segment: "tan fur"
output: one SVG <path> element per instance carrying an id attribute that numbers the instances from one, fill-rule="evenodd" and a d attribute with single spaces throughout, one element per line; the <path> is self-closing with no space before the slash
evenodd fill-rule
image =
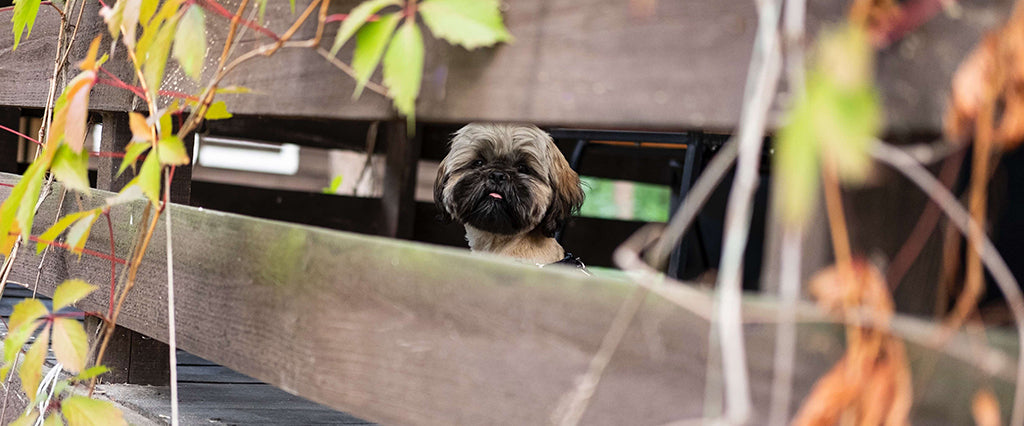
<path id="1" fill-rule="evenodd" d="M 562 260 L 565 252 L 555 239 L 544 235 L 552 233 L 556 224 L 564 221 L 583 203 L 583 193 L 578 175 L 573 171 L 549 135 L 533 125 L 472 123 L 459 130 L 452 139 L 450 152 L 441 162 L 435 183 L 435 200 L 448 216 L 465 225 L 467 239 L 471 250 L 509 256 L 528 262 L 544 264 Z M 523 158 L 540 177 L 523 178 L 522 183 L 529 188 L 532 204 L 522 206 L 528 223 L 516 234 L 498 234 L 479 229 L 467 224 L 465 218 L 459 217 L 455 189 L 460 180 L 473 171 L 466 168 L 477 159 L 494 159 L 506 157 Z"/>

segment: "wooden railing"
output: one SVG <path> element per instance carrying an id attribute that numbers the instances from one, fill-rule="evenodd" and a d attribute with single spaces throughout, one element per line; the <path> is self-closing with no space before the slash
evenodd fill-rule
<path id="1" fill-rule="evenodd" d="M 172 204 L 179 347 L 302 396 L 370 420 L 401 424 L 545 424 L 561 398 L 578 384 L 622 302 L 638 285 L 621 274 L 587 277 L 568 269 L 528 267 L 455 249 L 288 224 Z M 633 18 L 622 0 L 508 0 L 506 19 L 515 43 L 473 53 L 429 40 L 423 88 L 417 110 L 422 123 L 455 123 L 477 120 L 525 121 L 551 125 L 664 129 L 732 130 L 737 122 L 756 20 L 753 1 L 659 1 L 656 15 Z M 683 287 L 667 290 L 692 303 L 686 310 L 658 296 L 649 296 L 596 390 L 584 424 L 657 424 L 700 416 L 716 404 L 708 359 L 710 293 Z M 937 17 L 909 37 L 917 39 L 881 52 L 878 68 L 890 131 L 934 133 L 939 127 L 951 74 L 973 44 L 1010 9 L 1010 0 L 962 4 L 960 18 Z M 286 50 L 226 79 L 225 84 L 247 86 L 255 93 L 225 96 L 229 110 L 242 116 L 388 121 L 397 119 L 385 98 L 369 92 L 352 102 L 354 82 L 313 50 Z M 0 31 L 0 106 L 42 110 L 48 90 L 59 17 L 44 6 L 32 34 L 12 53 L 10 31 Z M 989 351 L 985 363 L 978 363 L 960 335 L 941 351 L 911 344 L 913 368 L 971 390 L 988 375 L 1007 409 L 1014 372 L 1006 351 Z M 161 341 L 166 340 L 164 226 L 159 226 L 120 324 Z M 421 151 L 418 138 L 405 139 L 404 122 L 389 123 L 388 184 L 378 223 L 382 234 L 402 237 L 414 215 L 409 171 Z M 11 279 L 48 295 L 65 278 L 80 277 L 100 286 L 109 281 L 109 262 L 54 250 L 41 265 L 31 245 L 20 254 Z M 794 406 L 842 352 L 842 330 L 803 305 L 794 386 Z M 744 307 L 756 412 L 767 413 L 771 381 L 775 306 L 752 299 Z M 948 386 L 915 390 L 915 421 L 922 423 L 968 424 L 971 393 Z M 140 108 L 127 91 L 98 85 L 91 98 L 91 108 L 104 114 L 106 150 L 127 142 L 126 112 Z M 137 205 L 113 210 L 117 257 L 127 257 L 143 207 Z M 86 7 L 70 57 L 82 57 L 90 39 L 106 30 L 91 1 Z M 51 219 L 78 207 L 70 201 L 58 212 L 59 187 L 44 200 L 33 234 L 38 234 Z M 921 343 L 935 330 L 929 324 L 900 317 L 893 322 L 895 333 Z M 809 21 L 813 30 L 842 15 L 840 4 L 811 1 Z M 118 187 L 114 162 L 106 161 L 98 171 L 103 188 Z M 84 310 L 106 310 L 108 293 L 102 290 L 80 303 Z M 94 232 L 86 246 L 101 252 L 110 249 L 106 232 Z M 287 8 L 270 8 L 266 21 L 280 25 L 289 21 Z M 331 13 L 347 12 L 357 1 L 334 1 Z M 97 191 L 82 203 L 93 206 L 109 193 Z M 179 78 L 177 90 L 188 91 L 190 82 Z M 10 9 L 0 11 L 0 22 L 10 21 Z M 2 175 L 0 182 L 13 183 L 18 176 Z M 117 73 L 120 60 L 106 65 Z M 61 82 L 74 70 L 64 69 Z"/>

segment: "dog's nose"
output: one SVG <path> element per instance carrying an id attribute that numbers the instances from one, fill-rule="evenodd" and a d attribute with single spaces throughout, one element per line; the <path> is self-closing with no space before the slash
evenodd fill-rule
<path id="1" fill-rule="evenodd" d="M 508 179 L 508 175 L 506 173 L 498 171 L 492 171 L 489 176 L 491 181 L 492 181 L 496 183 L 500 183 L 504 182 Z"/>

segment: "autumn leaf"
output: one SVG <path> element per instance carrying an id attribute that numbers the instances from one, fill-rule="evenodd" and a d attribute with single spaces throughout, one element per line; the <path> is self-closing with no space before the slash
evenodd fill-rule
<path id="1" fill-rule="evenodd" d="M 999 408 L 999 403 L 997 399 L 990 389 L 981 389 L 975 393 L 972 403 L 972 413 L 976 423 L 979 426 L 998 426 L 1002 425 L 1001 418 L 1001 414 Z"/>
<path id="2" fill-rule="evenodd" d="M 61 97 L 56 104 L 52 125 L 47 137 L 47 145 L 53 145 L 53 139 L 62 139 L 77 153 L 83 150 L 85 137 L 87 132 L 87 123 L 89 99 L 89 94 L 96 81 L 96 73 L 90 70 L 81 72 L 77 77 L 70 82 Z"/>
<path id="3" fill-rule="evenodd" d="M 227 109 L 225 101 L 218 101 L 211 104 L 208 108 L 206 113 L 203 118 L 206 120 L 214 120 L 227 119 L 233 116 Z"/>
<path id="4" fill-rule="evenodd" d="M 132 142 L 151 141 L 152 137 L 151 129 L 147 121 L 146 117 L 139 113 L 135 112 L 129 112 L 129 126 L 132 133 Z"/>
<path id="5" fill-rule="evenodd" d="M 126 0 L 118 0 L 114 7 L 106 6 L 102 7 L 99 13 L 107 24 L 108 31 L 113 39 L 117 39 L 120 35 L 120 31 L 123 20 L 124 10 L 126 4 Z"/>
<path id="6" fill-rule="evenodd" d="M 88 368 L 71 379 L 73 381 L 80 382 L 91 379 L 100 375 L 104 374 L 109 371 L 109 368 L 103 365 L 99 365 Z"/>
<path id="7" fill-rule="evenodd" d="M 129 49 L 134 49 L 136 43 L 137 29 L 140 17 L 142 5 L 142 0 L 122 0 L 118 3 L 125 2 L 122 18 L 122 23 L 126 31 L 122 40 Z"/>
<path id="8" fill-rule="evenodd" d="M 37 243 L 37 254 L 40 254 L 52 241 L 56 241 L 58 236 L 74 223 L 91 212 L 92 211 L 86 211 L 84 212 L 78 212 L 66 215 L 41 234 Z"/>
<path id="9" fill-rule="evenodd" d="M 36 202 L 39 198 L 46 170 L 52 160 L 52 154 L 48 155 L 45 151 L 43 156 L 31 164 L 19 183 L 25 182 L 26 186 L 23 199 L 17 201 L 17 210 L 16 219 L 18 223 L 18 228 L 22 230 L 21 234 L 24 243 L 28 242 L 36 212 L 35 207 Z M 10 249 L 5 247 L 9 252 Z"/>
<path id="10" fill-rule="evenodd" d="M 98 35 L 91 42 L 85 58 L 77 66 L 84 71 L 96 71 L 101 62 L 97 60 L 96 55 L 98 54 L 100 43 L 102 39 L 102 35 Z"/>
<path id="11" fill-rule="evenodd" d="M 71 226 L 66 237 L 66 242 L 71 248 L 71 252 L 78 254 L 80 258 L 84 250 L 84 246 L 87 241 L 91 228 L 99 216 L 99 211 L 91 211 L 90 213 Z"/>
<path id="12" fill-rule="evenodd" d="M 41 2 L 41 0 L 16 0 L 14 3 L 14 12 L 12 17 L 14 40 L 12 51 L 17 48 L 23 32 L 27 38 L 30 34 L 35 22 Z"/>
<path id="13" fill-rule="evenodd" d="M 150 95 L 154 99 L 158 97 L 159 89 L 162 83 L 172 43 L 178 23 L 178 19 L 171 19 L 164 24 L 156 34 L 145 58 L 142 69 Z"/>
<path id="14" fill-rule="evenodd" d="M 369 0 L 361 3 L 352 9 L 341 25 L 335 39 L 330 52 L 332 56 L 337 54 L 340 49 L 367 21 L 371 16 L 387 6 L 397 6 L 400 4 L 398 0 Z"/>
<path id="15" fill-rule="evenodd" d="M 64 365 L 64 369 L 73 374 L 76 374 L 84 368 L 88 353 L 88 342 L 86 333 L 81 323 L 73 319 L 67 318 L 56 318 L 53 322 L 53 352 L 58 361 Z"/>
<path id="16" fill-rule="evenodd" d="M 503 23 L 500 8 L 500 2 L 496 0 L 426 0 L 419 4 L 419 9 L 424 21 L 434 35 L 438 37 L 471 50 L 483 46 L 490 46 L 499 42 L 506 42 L 512 39 Z"/>
<path id="17" fill-rule="evenodd" d="M 154 204 L 158 204 L 160 199 L 161 177 L 161 167 L 157 156 L 149 155 L 144 161 L 138 175 L 129 182 L 126 187 L 137 185 L 145 196 Z"/>
<path id="18" fill-rule="evenodd" d="M 49 327 L 44 327 L 37 337 L 35 342 L 29 348 L 19 369 L 19 377 L 21 381 L 23 390 L 29 398 L 31 403 L 35 403 L 38 387 L 42 377 L 42 367 L 45 360 L 47 351 L 49 347 L 49 341 L 50 331 Z"/>
<path id="19" fill-rule="evenodd" d="M 356 47 L 353 53 L 352 67 L 356 75 L 356 86 L 352 99 L 357 99 L 379 63 L 401 17 L 397 12 L 385 16 L 375 22 L 368 23 L 357 33 Z"/>
<path id="20" fill-rule="evenodd" d="M 125 155 L 117 172 L 117 176 L 119 176 L 130 166 L 134 167 L 139 156 L 151 148 L 151 143 L 147 142 L 130 142 L 126 148 Z"/>
<path id="21" fill-rule="evenodd" d="M 39 415 L 35 410 L 30 410 L 20 416 L 8 426 L 34 426 Z"/>
<path id="22" fill-rule="evenodd" d="M 383 81 L 389 92 L 398 111 L 407 117 L 411 133 L 415 116 L 415 102 L 420 90 L 424 59 L 424 49 L 422 35 L 418 27 L 413 20 L 407 19 L 402 27 L 398 29 L 385 54 L 383 65 Z"/>
<path id="23" fill-rule="evenodd" d="M 205 20 L 205 15 L 201 7 L 191 6 L 185 12 L 178 25 L 176 34 L 174 38 L 173 51 L 174 58 L 178 61 L 185 73 L 195 80 L 200 79 L 207 47 Z"/>
<path id="24" fill-rule="evenodd" d="M 159 143 L 159 155 L 161 164 L 166 165 L 175 165 L 177 166 L 189 164 L 190 159 L 185 147 L 180 138 L 173 136 L 163 139 Z"/>
<path id="25" fill-rule="evenodd" d="M 75 190 L 84 194 L 88 194 L 91 188 L 88 176 L 88 168 L 89 156 L 88 151 L 74 152 L 70 146 L 62 143 L 58 148 L 51 164 L 51 171 L 59 181 L 63 183 L 70 189 Z"/>
<path id="26" fill-rule="evenodd" d="M 144 199 L 145 197 L 140 186 L 137 185 L 125 186 L 116 196 L 107 198 L 106 203 L 109 206 L 114 206 L 131 202 L 138 200 Z"/>
<path id="27" fill-rule="evenodd" d="M 78 395 L 74 395 L 63 400 L 61 404 L 61 411 L 68 422 L 69 426 L 110 426 L 127 425 L 120 410 L 110 402 L 97 400 Z"/>
<path id="28" fill-rule="evenodd" d="M 60 413 L 54 412 L 47 416 L 42 426 L 63 426 L 65 425 Z"/>
<path id="29" fill-rule="evenodd" d="M 98 287 L 90 284 L 80 279 L 72 279 L 65 281 L 55 289 L 52 300 L 53 306 L 53 311 L 56 312 L 80 300 L 97 289 Z"/>
<path id="30" fill-rule="evenodd" d="M 49 313 L 46 307 L 37 299 L 26 299 L 15 305 L 9 319 L 8 326 L 9 332 L 4 341 L 3 349 L 4 361 L 3 367 L 0 371 L 0 379 L 5 379 L 13 364 L 17 355 L 39 325 L 36 321 L 43 316 Z"/>

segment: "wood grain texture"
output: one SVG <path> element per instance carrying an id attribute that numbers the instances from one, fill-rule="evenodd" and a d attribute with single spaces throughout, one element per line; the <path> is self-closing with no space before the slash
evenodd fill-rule
<path id="1" fill-rule="evenodd" d="M 570 269 L 532 267 L 460 250 L 298 226 L 173 205 L 179 345 L 182 349 L 298 395 L 371 421 L 402 424 L 544 424 L 560 399 L 586 369 L 613 316 L 634 285 L 612 275 L 588 278 Z M 658 297 L 649 297 L 610 365 L 582 422 L 589 424 L 656 424 L 703 415 L 708 322 L 698 315 L 679 308 Z M 163 233 L 158 231 L 140 270 L 140 279 L 121 316 L 123 325 L 161 340 L 166 339 Z M 840 326 L 811 324 L 800 328 L 793 408 L 839 355 L 843 340 Z M 751 324 L 746 326 L 755 409 L 767 413 L 770 389 L 774 326 Z M 46 258 L 40 288 L 46 294 L 69 275 L 100 283 L 107 279 L 108 262 L 57 251 Z M 930 390 L 916 395 L 915 420 L 968 423 L 967 411 L 949 408 L 967 406 L 971 393 Z M 910 347 L 917 370 L 948 366 L 922 377 L 925 385 L 955 380 L 957 389 L 974 389 L 978 371 L 930 350 Z M 136 203 L 113 211 L 119 257 L 125 257 L 143 207 Z M 32 247 L 25 247 L 11 278 L 16 281 L 34 279 L 38 260 Z M 1008 403 L 1011 372 L 1003 370 L 986 380 Z M 710 306 L 710 294 L 680 286 L 671 290 L 683 297 Z M 896 326 L 927 336 L 935 330 L 928 324 L 900 318 Z M 82 309 L 103 309 L 107 296 L 102 289 L 80 303 Z M 109 243 L 105 233 L 93 233 L 86 247 L 105 250 Z M 774 316 L 772 305 L 748 303 L 744 312 Z M 57 196 L 43 202 L 40 219 L 56 214 Z M 103 202 L 100 191 L 85 203 Z M 957 339 L 949 348 L 971 347 Z M 13 182 L 16 176 L 2 174 L 0 181 Z"/>
<path id="2" fill-rule="evenodd" d="M 684 2 L 658 1 L 656 12 L 648 17 L 631 16 L 627 2 L 612 0 L 512 0 L 505 2 L 505 21 L 516 40 L 511 44 L 469 51 L 438 41 L 426 32 L 427 53 L 422 91 L 417 108 L 420 122 L 464 122 L 474 120 L 513 120 L 556 125 L 661 129 L 732 129 L 738 119 L 746 71 L 756 25 L 754 3 L 742 0 Z M 938 131 L 952 72 L 984 32 L 1004 20 L 1012 1 L 988 0 L 963 4 L 960 18 L 939 16 L 902 41 L 880 52 L 878 69 L 890 130 L 901 132 Z M 238 114 L 361 120 L 388 120 L 396 117 L 385 97 L 368 91 L 352 102 L 353 80 L 311 50 L 284 49 L 271 57 L 252 60 L 227 78 L 224 84 L 249 86 L 256 93 L 224 96 L 230 110 Z M 10 52 L 11 33 L 0 33 L 0 105 L 42 107 L 59 19 L 53 11 L 43 7 L 32 35 L 14 52 Z M 138 107 L 123 90 L 100 86 L 93 95 L 92 107 L 101 110 L 126 110 Z M 840 3 L 819 1 L 808 4 L 811 37 L 827 23 L 836 21 L 845 9 Z M 88 6 L 72 59 L 104 28 L 92 5 Z M 268 28 L 281 34 L 294 18 L 284 2 L 271 2 L 267 15 Z M 171 66 L 163 89 L 193 92 L 197 85 Z M 210 14 L 212 52 L 224 41 L 225 20 Z M 248 30 L 236 55 L 268 40 Z M 127 80 L 132 80 L 122 51 L 108 64 Z M 334 1 L 331 13 L 347 13 L 359 0 Z M 313 34 L 314 25 L 305 25 L 295 37 L 306 38 Z M 339 52 L 340 60 L 350 61 L 351 45 Z M 8 21 L 11 10 L 0 10 L 0 21 Z M 227 0 L 224 4 L 231 11 L 236 2 Z M 333 36 L 321 44 L 328 47 Z M 328 26 L 329 36 L 337 26 Z"/>

